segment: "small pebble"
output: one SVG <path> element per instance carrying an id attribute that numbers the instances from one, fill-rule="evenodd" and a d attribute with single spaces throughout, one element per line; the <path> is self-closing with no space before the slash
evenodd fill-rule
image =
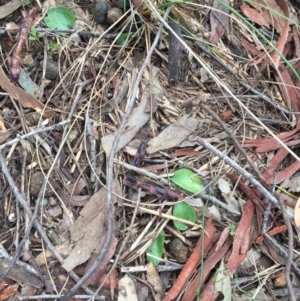
<path id="1" fill-rule="evenodd" d="M 102 24 L 106 22 L 107 14 L 109 7 L 109 5 L 104 1 L 100 1 L 96 3 L 94 10 L 94 20 L 100 24 Z"/>
<path id="2" fill-rule="evenodd" d="M 16 222 L 16 218 L 15 213 L 10 213 L 8 217 L 8 221 L 12 223 L 15 223 Z"/>
<path id="3" fill-rule="evenodd" d="M 53 61 L 48 59 L 46 65 L 45 77 L 50 80 L 53 80 L 57 78 L 59 74 L 58 68 L 57 64 Z M 40 64 L 43 69 L 43 61 L 41 61 Z"/>
<path id="4" fill-rule="evenodd" d="M 110 25 L 114 24 L 117 21 L 121 18 L 123 14 L 121 10 L 122 9 L 120 9 L 116 7 L 115 7 L 108 10 L 107 17 L 107 23 Z"/>
<path id="5" fill-rule="evenodd" d="M 168 246 L 169 253 L 176 259 L 178 263 L 184 263 L 186 262 L 190 252 L 189 251 L 188 247 L 185 245 L 183 243 L 179 238 L 174 238 L 170 243 Z"/>

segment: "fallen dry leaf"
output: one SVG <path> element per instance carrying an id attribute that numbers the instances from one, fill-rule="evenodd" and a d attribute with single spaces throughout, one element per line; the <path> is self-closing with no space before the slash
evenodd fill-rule
<path id="1" fill-rule="evenodd" d="M 106 194 L 107 192 L 105 187 L 102 187 L 99 191 L 94 194 L 89 201 L 81 211 L 79 216 L 71 228 L 71 239 L 75 242 L 75 246 L 68 257 L 65 260 L 63 266 L 67 271 L 71 271 L 75 267 L 87 261 L 90 257 L 92 253 L 96 248 L 100 241 L 101 237 L 106 235 L 107 214 L 106 199 Z"/>
<path id="2" fill-rule="evenodd" d="M 22 2 L 19 0 L 11 0 L 13 1 L 9 1 L 4 5 L 0 6 L 0 19 L 2 19 L 6 17 L 12 13 L 20 7 L 22 6 Z"/>
<path id="3" fill-rule="evenodd" d="M 99 284 L 99 279 L 105 275 L 108 263 L 113 256 L 115 252 L 116 246 L 119 240 L 114 237 L 113 237 L 107 253 L 106 252 L 105 256 L 96 270 L 88 279 L 85 284 L 94 286 L 94 285 Z M 96 260 L 98 256 L 98 253 L 102 250 L 105 240 L 105 236 L 103 236 L 100 242 L 96 248 L 94 253 L 91 256 L 85 268 L 84 273 L 85 274 L 88 272 L 93 265 Z"/>
<path id="4" fill-rule="evenodd" d="M 6 277 L 15 281 L 19 283 L 26 284 L 33 286 L 37 288 L 40 288 L 44 286 L 44 284 L 38 276 L 35 271 L 30 265 L 25 263 L 18 260 L 17 261 L 9 272 L 7 276 Z M 0 255 L 0 274 L 3 274 L 6 270 L 10 263 L 12 259 L 5 251 L 1 250 Z"/>
<path id="5" fill-rule="evenodd" d="M 261 26 L 268 28 L 272 26 L 276 29 L 278 33 L 281 33 L 284 27 L 285 22 L 285 18 L 279 15 L 284 15 L 282 10 L 275 0 L 256 0 L 251 3 L 252 8 L 244 2 L 240 7 L 241 11 L 253 22 Z M 254 4 L 257 3 L 258 5 Z"/>
<path id="6" fill-rule="evenodd" d="M 215 0 L 210 14 L 210 19 L 212 33 L 211 31 L 210 41 L 213 45 L 216 45 L 221 38 L 225 32 L 228 24 L 229 16 L 229 9 L 217 1 Z M 227 0 L 223 2 L 227 4 L 228 5 L 230 5 L 229 1 Z"/>
<path id="7" fill-rule="evenodd" d="M 179 144 L 192 133 L 193 133 L 198 126 L 199 122 L 197 119 L 184 115 L 179 119 L 177 123 L 172 124 L 164 130 L 156 137 L 150 140 L 146 151 L 149 153 L 153 153 L 162 150 L 171 148 L 176 146 Z"/>
<path id="8" fill-rule="evenodd" d="M 147 279 L 153 289 L 151 290 L 152 292 L 153 297 L 155 301 L 161 301 L 164 295 L 164 291 L 162 283 L 159 275 L 152 261 L 147 266 Z"/>
<path id="9" fill-rule="evenodd" d="M 21 103 L 22 106 L 26 108 L 31 108 L 35 110 L 40 113 L 47 118 L 50 118 L 55 116 L 55 112 L 47 108 L 33 96 L 20 88 L 12 84 L 5 74 L 1 66 L 0 67 L 0 86 L 12 97 Z"/>
<path id="10" fill-rule="evenodd" d="M 126 274 L 123 278 L 120 279 L 119 284 L 119 288 L 118 301 L 138 301 L 136 290 L 133 280 Z"/>
<path id="11" fill-rule="evenodd" d="M 18 293 L 19 284 L 17 283 L 16 283 L 12 285 L 9 285 L 1 290 L 0 293 L 0 301 L 4 301 L 8 299 L 10 297 Z"/>
<path id="12" fill-rule="evenodd" d="M 156 108 L 155 103 L 157 98 L 161 98 L 162 96 L 163 89 L 158 79 L 159 69 L 152 65 L 151 70 L 150 87 L 144 91 L 142 98 L 138 107 L 134 110 L 129 119 L 122 134 L 118 145 L 117 150 L 119 150 L 132 140 L 140 129 L 147 123 L 151 115 Z M 101 143 L 103 148 L 107 156 L 109 156 L 114 138 L 115 138 L 115 132 L 101 138 Z"/>

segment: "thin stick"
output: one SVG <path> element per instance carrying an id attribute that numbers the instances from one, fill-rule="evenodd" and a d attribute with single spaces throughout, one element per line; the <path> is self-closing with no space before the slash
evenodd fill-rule
<path id="1" fill-rule="evenodd" d="M 35 300 L 42 299 L 40 300 L 47 299 L 59 299 L 65 297 L 62 295 L 50 295 L 44 294 L 44 295 L 26 296 L 17 296 L 18 300 L 22 301 L 27 300 Z M 77 299 L 89 299 L 93 296 L 89 295 L 75 295 L 74 298 Z M 96 296 L 95 299 L 98 300 L 107 300 L 107 297 L 105 296 Z"/>
<path id="2" fill-rule="evenodd" d="M 50 131 L 54 130 L 69 123 L 70 123 L 70 119 L 67 119 L 57 124 L 55 124 L 51 126 L 43 128 L 37 128 L 37 129 L 18 137 L 17 137 L 10 141 L 1 145 L 0 146 L 0 151 L 7 147 L 19 142 L 20 141 L 28 138 L 41 132 Z"/>
<path id="3" fill-rule="evenodd" d="M 220 158 L 224 160 L 224 161 L 238 172 L 252 183 L 254 187 L 255 187 L 269 200 L 277 206 L 277 208 L 281 209 L 278 200 L 264 187 L 255 179 L 255 177 L 240 166 L 226 155 L 221 152 L 215 148 L 215 147 L 205 140 L 201 138 L 196 139 L 201 145 Z M 288 211 L 289 217 L 289 218 L 293 218 L 293 214 L 289 212 Z"/>
<path id="4" fill-rule="evenodd" d="M 202 102 L 202 99 L 199 106 L 203 109 L 213 117 L 219 124 L 229 136 L 231 138 L 233 142 L 236 147 L 245 158 L 251 167 L 259 178 L 261 180 L 264 182 L 264 179 L 263 179 L 261 174 L 257 167 L 248 157 L 244 149 L 237 140 L 235 136 L 234 136 L 232 132 L 226 125 L 212 109 L 208 106 Z"/>
<path id="5" fill-rule="evenodd" d="M 91 164 L 91 171 L 90 178 L 91 182 L 95 182 L 95 178 L 96 162 L 96 151 L 94 141 L 94 139 L 92 135 L 92 129 L 90 119 L 87 110 L 85 119 L 86 121 L 86 127 L 87 137 L 90 144 L 90 148 Z"/>

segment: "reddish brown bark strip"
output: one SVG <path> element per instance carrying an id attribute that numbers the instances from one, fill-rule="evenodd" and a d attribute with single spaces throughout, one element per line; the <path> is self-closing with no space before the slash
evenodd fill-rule
<path id="1" fill-rule="evenodd" d="M 219 242 L 214 245 L 215 252 L 208 258 L 207 258 L 205 262 L 203 271 L 202 280 L 204 282 L 211 271 L 216 265 L 225 255 L 231 245 L 232 241 L 232 239 L 228 239 L 224 245 L 220 248 L 218 250 L 218 246 Z M 189 301 L 194 300 L 195 297 L 200 284 L 200 281 L 201 277 L 200 272 L 199 272 L 187 289 L 182 301 Z"/>
<path id="2" fill-rule="evenodd" d="M 228 271 L 232 277 L 236 270 L 239 266 L 246 256 L 247 251 L 249 248 L 250 237 L 251 235 L 250 226 L 254 215 L 255 209 L 253 202 L 247 199 L 243 212 L 241 219 L 237 228 L 235 232 L 233 245 L 232 252 L 228 260 L 227 267 Z"/>
<path id="3" fill-rule="evenodd" d="M 212 223 L 212 219 L 208 219 L 206 223 L 205 230 L 204 242 L 202 241 L 202 237 L 200 237 L 196 245 L 192 254 L 189 258 L 178 277 L 170 290 L 166 295 L 162 301 L 172 301 L 178 296 L 196 268 L 204 254 L 210 249 L 213 243 L 212 239 L 214 234 L 216 230 Z M 204 247 L 204 253 L 202 253 L 202 243 Z"/>

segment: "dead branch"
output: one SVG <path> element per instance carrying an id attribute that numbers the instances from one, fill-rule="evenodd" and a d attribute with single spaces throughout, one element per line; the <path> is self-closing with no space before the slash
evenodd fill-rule
<path id="1" fill-rule="evenodd" d="M 264 196 L 274 204 L 275 204 L 277 208 L 281 209 L 278 200 L 264 187 L 255 179 L 255 177 L 244 169 L 234 161 L 224 154 L 215 148 L 215 147 L 205 140 L 201 138 L 196 139 L 199 143 L 199 144 L 206 148 L 214 154 L 223 160 L 238 172 L 252 183 L 254 187 L 258 189 Z M 289 218 L 293 218 L 293 214 L 289 212 L 288 211 Z"/>

